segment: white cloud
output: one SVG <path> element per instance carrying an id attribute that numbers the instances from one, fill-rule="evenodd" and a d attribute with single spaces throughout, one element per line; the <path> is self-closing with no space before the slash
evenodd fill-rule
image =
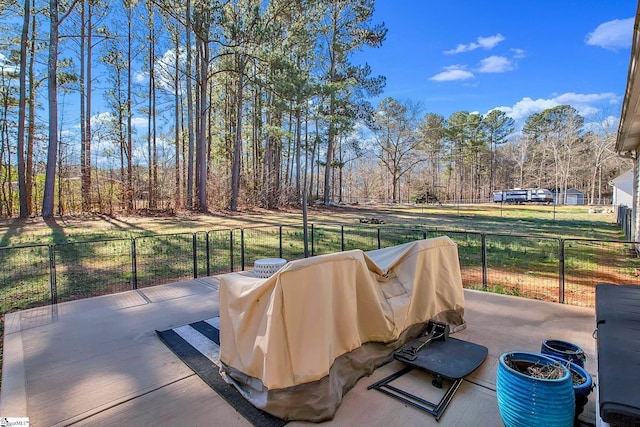
<path id="1" fill-rule="evenodd" d="M 612 50 L 623 48 L 627 48 L 631 46 L 634 21 L 634 18 L 629 18 L 625 19 L 617 19 L 600 24 L 595 30 L 586 36 L 585 41 L 588 45 L 596 46 Z"/>
<path id="2" fill-rule="evenodd" d="M 0 54 L 0 74 L 4 74 L 5 76 L 14 73 L 18 73 L 20 68 L 16 65 L 11 63 L 6 56 L 1 53 Z"/>
<path id="3" fill-rule="evenodd" d="M 619 124 L 619 117 L 611 116 L 610 115 L 598 121 L 584 123 L 586 124 L 584 126 L 587 131 L 591 131 L 597 134 L 603 134 L 601 133 L 611 134 L 615 134 L 618 128 Z"/>
<path id="4" fill-rule="evenodd" d="M 561 105 L 570 105 L 576 109 L 584 118 L 593 116 L 601 110 L 596 105 L 608 102 L 611 104 L 616 104 L 620 102 L 619 97 L 612 93 L 588 94 L 578 94 L 570 92 L 546 99 L 533 99 L 527 96 L 510 107 L 504 106 L 495 108 L 502 111 L 515 120 L 524 120 L 534 113 L 538 113 L 546 109 L 555 107 Z"/>
<path id="5" fill-rule="evenodd" d="M 179 63 L 178 66 L 183 66 L 186 62 L 186 48 L 176 54 L 176 49 L 168 49 L 156 62 L 156 78 L 158 87 L 171 93 L 175 93 L 174 81 L 176 70 L 175 63 L 177 55 Z"/>
<path id="6" fill-rule="evenodd" d="M 607 101 L 612 104 L 615 104 L 619 102 L 619 98 L 613 93 L 587 94 L 579 94 L 571 92 L 557 96 L 556 99 L 562 104 L 579 105 Z"/>
<path id="7" fill-rule="evenodd" d="M 136 83 L 140 83 L 148 80 L 149 76 L 147 72 L 136 72 L 134 75 L 134 80 Z"/>
<path id="8" fill-rule="evenodd" d="M 148 119 L 147 118 L 139 117 L 132 117 L 132 126 L 135 127 L 147 127 L 148 123 Z"/>
<path id="9" fill-rule="evenodd" d="M 484 73 L 501 73 L 513 70 L 514 66 L 512 62 L 506 57 L 493 55 L 482 60 L 480 64 L 479 72 Z"/>
<path id="10" fill-rule="evenodd" d="M 468 44 L 460 44 L 454 49 L 443 52 L 446 54 L 455 54 L 472 51 L 478 49 L 478 48 L 491 49 L 501 42 L 505 40 L 505 39 L 501 34 L 497 34 L 492 36 L 486 37 L 478 37 L 476 42 L 472 42 Z"/>
<path id="11" fill-rule="evenodd" d="M 91 125 L 94 126 L 98 126 L 102 124 L 109 124 L 113 122 L 114 120 L 114 116 L 112 113 L 108 112 L 103 112 L 105 113 L 100 113 L 96 114 L 91 117 Z"/>
<path id="12" fill-rule="evenodd" d="M 175 146 L 173 142 L 163 137 L 157 137 L 155 141 L 158 157 L 159 164 L 164 164 L 174 159 L 173 155 L 175 152 Z M 133 154 L 132 157 L 134 159 L 136 165 L 143 166 L 149 166 L 148 155 L 148 149 L 146 136 L 143 138 L 134 140 Z"/>
<path id="13" fill-rule="evenodd" d="M 534 100 L 529 97 L 525 97 L 511 107 L 504 106 L 496 107 L 497 110 L 503 111 L 509 116 L 516 120 L 526 119 L 530 115 L 558 105 L 558 103 L 549 99 L 542 99 Z"/>
<path id="14" fill-rule="evenodd" d="M 513 58 L 517 59 L 521 59 L 526 57 L 526 51 L 522 49 L 516 48 L 512 48 L 511 50 L 513 53 Z"/>
<path id="15" fill-rule="evenodd" d="M 612 130 L 617 130 L 620 122 L 620 118 L 618 116 L 614 116 L 608 115 L 600 124 L 603 129 Z"/>
<path id="16" fill-rule="evenodd" d="M 467 80 L 475 77 L 473 73 L 464 69 L 464 66 L 456 65 L 453 66 L 445 67 L 445 71 L 441 72 L 430 78 L 430 80 L 441 82 L 446 81 L 454 81 Z"/>
<path id="17" fill-rule="evenodd" d="M 490 49 L 494 47 L 501 42 L 505 40 L 505 39 L 501 34 L 497 34 L 497 35 L 484 38 L 479 36 L 478 40 L 478 44 L 482 47 L 486 49 Z"/>
<path id="18" fill-rule="evenodd" d="M 91 123 L 94 128 L 98 128 L 102 125 L 112 125 L 116 120 L 116 118 L 112 112 L 104 112 L 102 113 L 97 113 L 91 117 Z M 142 127 L 146 128 L 148 124 L 148 119 L 145 117 L 132 117 L 132 127 Z"/>

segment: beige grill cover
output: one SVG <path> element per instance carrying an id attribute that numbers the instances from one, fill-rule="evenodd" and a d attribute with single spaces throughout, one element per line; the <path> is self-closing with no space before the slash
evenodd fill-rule
<path id="1" fill-rule="evenodd" d="M 453 330 L 464 326 L 463 317 L 464 298 L 456 244 L 445 236 L 369 252 L 357 250 L 314 257 L 290 262 L 271 278 L 261 280 L 241 273 L 222 276 L 220 283 L 220 358 L 224 365 L 260 381 L 266 390 L 282 389 L 319 380 L 328 375 L 335 359 L 369 342 L 389 343 L 395 341 L 410 326 L 434 319 L 450 323 Z"/>

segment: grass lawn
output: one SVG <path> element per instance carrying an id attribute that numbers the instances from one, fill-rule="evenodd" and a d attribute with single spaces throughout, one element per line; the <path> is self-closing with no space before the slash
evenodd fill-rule
<path id="1" fill-rule="evenodd" d="M 394 226 L 403 227 L 419 226 L 447 230 L 544 236 L 568 238 L 585 238 L 607 240 L 619 240 L 623 238 L 621 230 L 616 226 L 614 213 L 588 213 L 588 206 L 507 205 L 479 204 L 438 206 L 432 205 L 392 205 L 323 207 L 316 206 L 309 208 L 309 223 L 359 225 L 362 218 L 375 218 L 384 221 L 384 227 Z M 0 220 L 0 247 L 23 245 L 49 244 L 164 234 L 187 233 L 232 228 L 245 228 L 269 225 L 302 225 L 302 216 L 300 208 L 276 211 L 258 210 L 204 214 L 184 213 L 169 217 L 132 216 L 111 218 L 103 216 L 54 218 L 45 221 L 40 218 Z M 379 227 L 374 224 L 363 227 Z"/>

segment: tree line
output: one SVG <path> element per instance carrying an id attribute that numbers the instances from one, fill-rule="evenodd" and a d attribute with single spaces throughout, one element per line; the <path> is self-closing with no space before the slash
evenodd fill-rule
<path id="1" fill-rule="evenodd" d="M 502 111 L 494 109 L 485 115 L 463 111 L 456 112 L 446 118 L 432 112 L 421 117 L 419 104 L 387 98 L 380 102 L 372 123 L 368 127 L 374 134 L 373 152 L 381 165 L 389 183 L 385 185 L 385 177 L 379 176 L 376 184 L 368 184 L 372 194 L 366 194 L 364 198 L 411 201 L 418 195 L 430 195 L 436 199 L 481 202 L 491 200 L 492 191 L 513 188 L 547 188 L 558 194 L 557 203 L 566 203 L 567 190 L 574 187 L 585 192 L 587 203 L 600 204 L 611 191 L 609 181 L 630 166 L 629 161 L 618 157 L 614 149 L 617 129 L 611 117 L 604 117 L 588 124 L 575 108 L 569 105 L 555 106 L 529 116 L 520 131 L 515 130 L 515 121 Z M 401 195 L 399 190 L 403 181 L 405 192 Z M 368 176 L 373 176 L 371 169 Z"/>
<path id="2" fill-rule="evenodd" d="M 513 120 L 497 109 L 484 115 L 460 111 L 448 117 L 426 112 L 417 101 L 384 98 L 375 108 L 368 100 L 383 93 L 385 78 L 374 74 L 368 65 L 354 63 L 355 52 L 383 45 L 387 31 L 384 24 L 373 22 L 374 0 L 123 0 L 112 2 L 101 0 L 14 0 L 0 5 L 2 41 L 0 52 L 1 173 L 0 216 L 52 215 L 81 212 L 129 212 L 139 209 L 236 209 L 250 205 L 272 208 L 288 204 L 306 204 L 309 198 L 324 203 L 365 199 L 409 200 L 427 192 L 441 199 L 484 200 L 497 188 L 529 186 L 563 189 L 573 186 L 589 192 L 592 203 L 607 191 L 607 182 L 625 166 L 612 150 L 615 131 L 606 127 L 585 129 L 584 120 L 572 106 L 559 106 L 530 116 L 516 135 Z"/>

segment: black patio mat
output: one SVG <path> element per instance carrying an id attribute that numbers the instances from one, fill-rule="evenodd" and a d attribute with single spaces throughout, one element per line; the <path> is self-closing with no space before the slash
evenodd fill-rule
<path id="1" fill-rule="evenodd" d="M 219 373 L 219 331 L 216 326 L 218 318 L 197 322 L 177 328 L 156 332 L 161 341 L 166 345 L 191 369 L 208 385 L 231 405 L 246 419 L 256 427 L 279 427 L 285 425 L 286 421 L 271 415 L 255 407 L 240 394 L 237 389 L 223 380 Z"/>

